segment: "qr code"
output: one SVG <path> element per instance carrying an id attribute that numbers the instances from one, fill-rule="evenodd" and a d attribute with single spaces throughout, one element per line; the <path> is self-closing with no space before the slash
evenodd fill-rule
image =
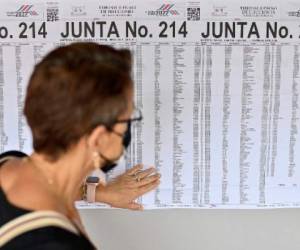
<path id="1" fill-rule="evenodd" d="M 187 20 L 190 21 L 199 21 L 200 19 L 200 8 L 195 8 L 196 7 L 192 8 L 187 8 Z"/>
<path id="2" fill-rule="evenodd" d="M 59 9 L 56 7 L 52 7 L 54 8 L 47 8 L 47 20 L 48 22 L 52 22 L 59 21 Z"/>

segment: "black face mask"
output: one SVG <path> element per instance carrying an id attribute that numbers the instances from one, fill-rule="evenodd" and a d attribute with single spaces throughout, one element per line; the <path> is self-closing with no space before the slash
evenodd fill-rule
<path id="1" fill-rule="evenodd" d="M 131 140 L 131 121 L 128 121 L 127 124 L 127 129 L 123 135 L 116 133 L 117 135 L 122 136 L 122 144 L 125 150 L 127 149 L 130 144 Z M 110 171 L 117 166 L 117 163 L 114 161 L 108 159 L 101 154 L 99 155 L 106 161 L 104 165 L 101 169 L 104 173 L 106 173 Z"/>

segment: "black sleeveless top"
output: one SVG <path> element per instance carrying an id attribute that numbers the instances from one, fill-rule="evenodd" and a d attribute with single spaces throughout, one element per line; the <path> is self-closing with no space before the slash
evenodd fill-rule
<path id="1" fill-rule="evenodd" d="M 36 229 L 23 234 L 15 238 L 9 242 L 3 247 L 0 249 L 7 250 L 74 250 L 94 250 L 95 248 L 91 242 L 82 234 L 78 235 L 58 227 L 52 226 Z M 19 216 L 32 212 L 31 210 L 27 210 L 16 206 L 10 203 L 7 199 L 5 194 L 0 185 L 0 227 L 11 220 Z M 10 151 L 0 154 L 0 167 L 6 161 L 5 159 L 9 160 L 10 157 L 23 157 L 27 155 L 19 151 Z"/>

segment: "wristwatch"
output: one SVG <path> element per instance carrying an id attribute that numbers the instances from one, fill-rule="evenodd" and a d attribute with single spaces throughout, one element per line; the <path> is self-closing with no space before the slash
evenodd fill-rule
<path id="1" fill-rule="evenodd" d="M 99 177 L 95 176 L 88 176 L 86 180 L 86 201 L 91 203 L 94 202 L 95 202 L 96 190 L 96 188 L 99 183 Z"/>

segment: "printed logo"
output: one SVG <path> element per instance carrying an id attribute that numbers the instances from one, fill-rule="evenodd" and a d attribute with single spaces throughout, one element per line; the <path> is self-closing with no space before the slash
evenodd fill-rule
<path id="1" fill-rule="evenodd" d="M 85 6 L 72 6 L 71 9 L 71 16 L 86 16 L 87 14 L 85 8 Z"/>
<path id="2" fill-rule="evenodd" d="M 146 14 L 150 16 L 175 16 L 179 15 L 179 12 L 174 8 L 175 4 L 162 4 L 158 9 L 154 10 L 152 10 L 146 11 Z"/>
<path id="3" fill-rule="evenodd" d="M 300 17 L 300 9 L 297 11 L 292 11 L 288 12 L 288 16 L 299 17 Z"/>
<path id="4" fill-rule="evenodd" d="M 213 9 L 212 16 L 221 17 L 227 16 L 228 12 L 227 14 L 226 7 L 224 6 L 213 6 Z"/>
<path id="5" fill-rule="evenodd" d="M 7 12 L 7 16 L 10 17 L 23 17 L 34 16 L 38 16 L 37 10 L 36 12 L 33 7 L 35 6 L 33 5 L 22 5 L 18 10 L 14 11 Z"/>

